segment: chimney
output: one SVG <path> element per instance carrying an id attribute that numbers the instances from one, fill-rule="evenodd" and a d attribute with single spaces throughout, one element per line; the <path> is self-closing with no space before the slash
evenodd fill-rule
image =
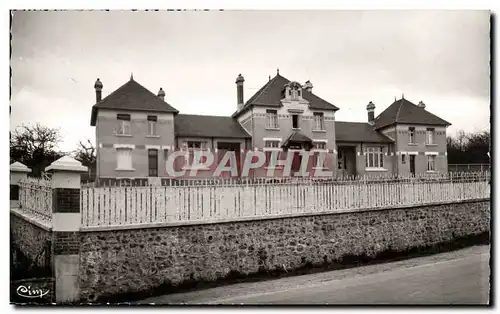
<path id="1" fill-rule="evenodd" d="M 157 94 L 158 98 L 159 98 L 163 101 L 164 101 L 165 95 L 165 94 L 164 90 L 160 87 L 160 90 L 158 92 L 158 96 Z"/>
<path id="2" fill-rule="evenodd" d="M 374 115 L 375 105 L 370 101 L 366 108 L 367 108 L 368 114 L 368 123 L 372 125 L 374 124 L 375 117 Z"/>
<path id="3" fill-rule="evenodd" d="M 102 98 L 102 89 L 103 85 L 99 78 L 98 77 L 94 85 L 95 90 L 96 94 L 96 103 L 100 102 Z"/>
<path id="4" fill-rule="evenodd" d="M 426 106 L 425 105 L 423 102 L 424 101 L 420 101 L 418 104 L 418 107 L 425 109 Z"/>
<path id="5" fill-rule="evenodd" d="M 312 93 L 312 89 L 313 87 L 312 83 L 308 80 L 304 85 L 303 88 L 307 91 L 311 93 Z"/>
<path id="6" fill-rule="evenodd" d="M 244 77 L 240 74 L 239 74 L 236 80 L 237 90 L 237 107 L 239 111 L 243 106 L 244 105 L 243 88 Z"/>

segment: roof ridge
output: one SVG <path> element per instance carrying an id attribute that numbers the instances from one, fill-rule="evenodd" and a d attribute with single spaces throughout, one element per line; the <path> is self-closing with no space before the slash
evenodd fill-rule
<path id="1" fill-rule="evenodd" d="M 212 115 L 196 114 L 182 113 L 184 114 L 179 113 L 178 115 L 183 116 L 194 116 L 211 117 L 216 117 L 231 118 L 232 120 L 232 116 L 215 115 Z"/>
<path id="2" fill-rule="evenodd" d="M 368 122 L 364 122 L 352 121 L 337 121 L 336 119 L 335 123 L 354 123 L 365 124 L 369 124 Z"/>
<path id="3" fill-rule="evenodd" d="M 403 105 L 403 98 L 399 100 L 400 102 L 400 104 L 396 114 L 395 121 L 397 124 L 399 115 L 402 105 Z"/>

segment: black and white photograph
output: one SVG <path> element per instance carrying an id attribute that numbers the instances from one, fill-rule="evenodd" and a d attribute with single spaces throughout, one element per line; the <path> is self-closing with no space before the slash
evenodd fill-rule
<path id="1" fill-rule="evenodd" d="M 487 10 L 394 10 L 288 9 L 275 10 L 196 9 L 120 10 L 10 10 L 9 87 L 10 190 L 9 231 L 10 304 L 16 308 L 28 305 L 202 305 L 323 305 L 338 306 L 379 305 L 443 305 L 492 306 L 492 107 L 492 36 L 494 12 Z"/>

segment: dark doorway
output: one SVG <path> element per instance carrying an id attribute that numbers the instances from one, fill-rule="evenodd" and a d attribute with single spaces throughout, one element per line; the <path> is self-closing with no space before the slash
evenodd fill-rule
<path id="1" fill-rule="evenodd" d="M 415 175 L 415 155 L 409 155 L 410 171 L 411 174 L 414 175 Z"/>
<path id="2" fill-rule="evenodd" d="M 218 142 L 217 145 L 218 155 L 217 153 L 218 157 L 217 161 L 220 162 L 226 153 L 226 152 L 230 151 L 234 151 L 235 153 L 237 168 L 237 176 L 241 175 L 240 174 L 241 163 L 240 144 L 241 143 L 227 142 Z M 225 177 L 227 176 L 231 177 L 231 172 L 224 172 L 221 174 Z"/>
<path id="3" fill-rule="evenodd" d="M 337 165 L 337 171 L 339 176 L 349 176 L 356 175 L 356 146 L 338 146 Z"/>
<path id="4" fill-rule="evenodd" d="M 293 157 L 291 168 L 292 172 L 294 172 L 294 173 L 299 171 L 301 166 L 302 160 L 302 156 L 300 153 L 300 152 L 295 151 Z"/>

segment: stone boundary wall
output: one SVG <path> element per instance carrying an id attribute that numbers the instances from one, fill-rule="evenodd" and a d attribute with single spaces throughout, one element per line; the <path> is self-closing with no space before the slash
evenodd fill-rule
<path id="1" fill-rule="evenodd" d="M 19 249 L 31 262 L 35 261 L 35 265 L 39 267 L 45 267 L 45 253 L 41 254 L 41 252 L 47 244 L 47 242 L 52 243 L 52 234 L 51 227 L 33 217 L 16 211 L 15 209 L 11 209 L 10 216 L 10 231 L 11 241 L 15 248 Z"/>
<path id="2" fill-rule="evenodd" d="M 233 273 L 249 275 L 261 271 L 279 269 L 293 270 L 308 264 L 314 265 L 335 262 L 346 256 L 374 256 L 387 250 L 402 251 L 417 247 L 427 246 L 452 241 L 456 238 L 490 232 L 490 199 L 454 203 L 374 210 L 367 210 L 269 219 L 194 225 L 166 226 L 124 230 L 81 230 L 79 286 L 81 302 L 103 300 L 112 295 L 146 291 L 166 285 L 174 285 L 195 281 L 213 281 L 224 278 Z"/>

